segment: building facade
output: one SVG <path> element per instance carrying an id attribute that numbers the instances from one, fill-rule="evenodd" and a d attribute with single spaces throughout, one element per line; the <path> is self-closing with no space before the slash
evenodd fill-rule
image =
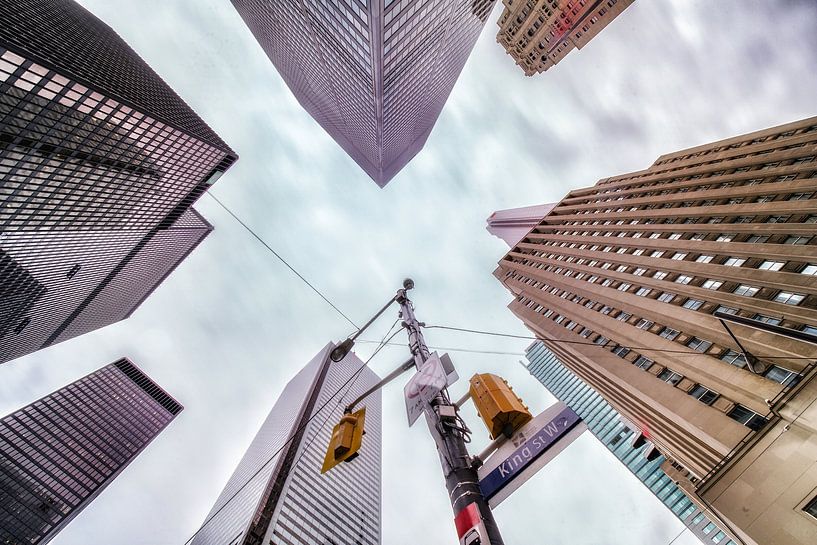
<path id="1" fill-rule="evenodd" d="M 664 468 L 696 501 L 715 510 L 726 527 L 745 543 L 806 545 L 817 533 L 817 436 L 814 374 L 817 344 L 768 331 L 769 326 L 804 337 L 817 332 L 817 118 L 811 118 L 659 157 L 649 169 L 601 180 L 595 186 L 570 192 L 500 263 L 495 275 L 516 297 L 510 308 L 570 370 L 589 384 L 669 458 Z M 747 320 L 749 325 L 724 325 L 714 312 Z"/>
<path id="2" fill-rule="evenodd" d="M 497 42 L 501 44 L 528 77 L 545 71 L 556 64 L 573 49 L 580 49 L 635 1 L 632 0 L 503 0 L 504 10 L 498 22 L 500 29 L 497 35 Z"/>
<path id="3" fill-rule="evenodd" d="M 514 246 L 553 209 L 556 203 L 551 204 L 539 205 L 495 211 L 487 220 L 486 228 L 488 232 L 504 241 L 510 248 Z"/>
<path id="4" fill-rule="evenodd" d="M 15 545 L 41 545 L 49 542 L 114 480 L 182 410 L 182 406 L 127 359 L 123 358 L 5 417 L 0 420 L 0 543 Z"/>
<path id="5" fill-rule="evenodd" d="M 301 105 L 378 185 L 383 187 L 422 149 L 494 5 L 495 0 L 374 0 L 278 2 L 270 0 L 232 0 L 233 4 Z"/>
<path id="6" fill-rule="evenodd" d="M 0 4 L 0 317 L 0 363 L 127 316 L 157 284 L 142 284 L 149 279 L 162 278 L 212 230 L 190 206 L 237 159 L 231 149 L 162 81 L 114 31 L 73 1 L 22 0 Z M 113 284 L 130 289 L 131 300 L 106 298 Z M 92 309 L 98 311 L 93 320 L 75 321 Z M 135 271 L 138 263 L 151 269 Z"/>
<path id="7" fill-rule="evenodd" d="M 727 533 L 707 516 L 662 469 L 665 458 L 659 455 L 650 460 L 651 444 L 642 442 L 639 446 L 640 433 L 621 417 L 617 411 L 586 383 L 565 367 L 543 343 L 537 341 L 526 349 L 527 370 L 549 390 L 554 396 L 574 410 L 587 424 L 590 431 L 669 509 L 705 544 L 737 545 Z"/>
<path id="8" fill-rule="evenodd" d="M 381 541 L 381 404 L 379 392 L 371 394 L 362 404 L 366 406 L 365 435 L 359 456 L 352 462 L 342 464 L 323 476 L 320 472 L 333 427 L 340 419 L 345 405 L 380 380 L 351 352 L 342 362 L 334 363 L 328 357 L 335 345 L 329 344 L 289 382 L 192 541 L 190 545 L 315 545 L 342 544 L 379 545 Z"/>

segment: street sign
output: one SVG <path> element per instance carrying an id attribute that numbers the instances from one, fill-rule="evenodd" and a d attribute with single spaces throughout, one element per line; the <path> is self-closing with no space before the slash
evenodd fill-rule
<path id="1" fill-rule="evenodd" d="M 531 477 L 581 434 L 587 427 L 573 410 L 560 402 L 550 407 L 519 430 L 492 455 L 479 470 L 480 487 L 490 506 L 494 508 Z"/>
<path id="2" fill-rule="evenodd" d="M 404 389 L 404 394 L 409 425 L 410 427 L 422 413 L 425 406 L 448 385 L 448 375 L 439 356 L 434 352 L 430 356 L 423 365 L 408 382 Z"/>

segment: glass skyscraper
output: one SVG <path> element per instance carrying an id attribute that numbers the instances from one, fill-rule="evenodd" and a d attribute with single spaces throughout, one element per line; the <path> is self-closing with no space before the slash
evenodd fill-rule
<path id="1" fill-rule="evenodd" d="M 371 394 L 362 404 L 366 406 L 365 434 L 359 456 L 349 463 L 343 463 L 322 476 L 320 472 L 333 427 L 340 419 L 345 405 L 379 381 L 379 377 L 351 353 L 341 362 L 332 362 L 328 356 L 335 345 L 329 344 L 288 383 L 190 545 L 316 545 L 320 544 L 379 545 L 381 538 L 381 401 L 379 392 Z"/>
<path id="2" fill-rule="evenodd" d="M 190 206 L 237 159 L 234 153 L 113 30 L 72 0 L 18 0 L 0 3 L 0 363 L 126 317 L 212 229 Z"/>
<path id="3" fill-rule="evenodd" d="M 703 542 L 707 544 L 736 545 L 734 541 L 699 509 L 661 468 L 666 458 L 659 456 L 650 462 L 645 455 L 644 446 L 634 447 L 635 433 L 621 418 L 620 414 L 594 390 L 562 364 L 555 355 L 542 342 L 536 341 L 526 351 L 528 371 L 548 389 L 553 395 L 566 404 L 582 417 L 591 432 Z"/>
<path id="4" fill-rule="evenodd" d="M 379 186 L 383 187 L 422 149 L 475 43 L 496 0 L 308 0 L 297 2 L 283 2 L 275 0 L 231 0 L 299 102 Z"/>
<path id="5" fill-rule="evenodd" d="M 43 545 L 51 540 L 113 481 L 182 410 L 182 406 L 127 359 L 123 358 L 0 419 L 0 543 L 15 545 Z"/>

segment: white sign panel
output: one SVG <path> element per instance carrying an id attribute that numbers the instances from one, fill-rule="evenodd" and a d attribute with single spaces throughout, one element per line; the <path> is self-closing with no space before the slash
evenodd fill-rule
<path id="1" fill-rule="evenodd" d="M 409 426 L 413 424 L 422 413 L 427 404 L 446 387 L 448 379 L 445 368 L 436 352 L 427 359 L 423 365 L 409 381 L 404 388 L 404 393 Z"/>

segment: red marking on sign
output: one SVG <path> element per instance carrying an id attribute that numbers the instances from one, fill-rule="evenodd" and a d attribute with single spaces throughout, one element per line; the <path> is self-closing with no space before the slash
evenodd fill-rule
<path id="1" fill-rule="evenodd" d="M 463 509 L 456 515 L 454 520 L 458 535 L 460 539 L 466 532 L 480 523 L 482 519 L 478 507 L 476 503 L 471 503 Z"/>

